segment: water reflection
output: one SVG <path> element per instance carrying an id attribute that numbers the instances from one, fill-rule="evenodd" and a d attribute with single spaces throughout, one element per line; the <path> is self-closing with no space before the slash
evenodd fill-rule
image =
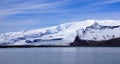
<path id="1" fill-rule="evenodd" d="M 61 48 L 57 47 L 58 48 L 8 48 L 0 49 L 0 64 L 120 64 L 120 48 L 114 48 L 110 47 L 112 48 L 102 47 L 104 48 L 96 47 L 95 48 L 89 47 L 70 47 L 72 48 L 68 47 L 64 48 L 65 47 Z"/>

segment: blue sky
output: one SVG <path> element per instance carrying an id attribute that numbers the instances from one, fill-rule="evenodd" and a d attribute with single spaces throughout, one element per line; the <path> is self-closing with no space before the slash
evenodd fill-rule
<path id="1" fill-rule="evenodd" d="M 63 23 L 77 21 L 85 20 L 90 19 L 106 19 L 119 20 L 120 16 L 120 0 L 1 0 L 0 3 L 0 32 L 8 32 L 15 31 L 26 30 L 37 29 L 39 28 L 51 26 Z"/>

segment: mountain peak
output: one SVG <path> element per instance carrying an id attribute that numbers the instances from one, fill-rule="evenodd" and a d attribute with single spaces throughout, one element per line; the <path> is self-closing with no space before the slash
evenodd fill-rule
<path id="1" fill-rule="evenodd" d="M 100 28 L 102 26 L 98 23 L 96 22 L 92 24 L 92 27 L 96 28 Z"/>
<path id="2" fill-rule="evenodd" d="M 86 29 L 92 28 L 93 29 L 99 29 L 103 28 L 103 26 L 99 24 L 99 23 L 95 21 L 91 26 L 86 27 Z"/>

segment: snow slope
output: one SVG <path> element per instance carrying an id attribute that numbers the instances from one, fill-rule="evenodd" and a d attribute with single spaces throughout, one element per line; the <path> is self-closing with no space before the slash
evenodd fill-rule
<path id="1" fill-rule="evenodd" d="M 119 23 L 115 25 L 114 23 L 112 24 L 112 23 L 109 24 L 109 23 L 107 24 L 107 23 L 105 23 L 103 25 L 102 24 L 99 24 L 99 22 L 95 22 L 93 25 L 86 27 L 86 29 L 81 29 L 76 32 L 78 33 L 80 39 L 82 39 L 82 40 L 93 40 L 93 41 L 102 41 L 102 40 L 109 40 L 109 39 L 120 38 L 120 24 Z M 111 24 L 111 25 L 110 25 Z"/>
<path id="2" fill-rule="evenodd" d="M 63 38 L 63 41 L 66 41 L 68 43 L 72 42 L 72 40 L 73 42 L 77 33 L 76 32 L 78 29 L 79 33 L 84 30 L 86 29 L 86 27 L 90 26 L 97 22 L 97 23 L 102 25 L 105 26 L 113 26 L 120 25 L 120 20 L 84 20 L 86 21 L 73 22 L 62 24 L 59 25 L 46 28 L 39 29 L 26 31 L 15 32 L 1 33 L 0 36 L 0 45 L 22 45 L 26 44 L 24 45 L 29 44 L 24 41 L 29 40 L 40 39 L 47 40 L 57 38 Z M 82 36 L 83 39 L 90 39 L 93 37 L 87 37 L 92 35 L 88 34 L 86 36 Z M 113 29 L 114 32 L 111 33 L 115 33 L 117 34 Z M 97 40 L 103 40 L 101 39 L 103 38 L 99 39 Z M 47 44 L 45 43 L 41 42 L 43 43 L 41 44 Z M 98 31 L 99 33 L 98 29 L 96 32 Z M 97 29 L 93 30 L 94 31 Z M 106 28 L 106 30 L 105 33 L 107 30 Z M 117 37 L 119 36 L 114 36 Z M 52 43 L 55 44 L 57 43 Z M 115 30 L 117 30 L 116 28 Z M 98 34 L 97 32 L 96 34 Z"/>

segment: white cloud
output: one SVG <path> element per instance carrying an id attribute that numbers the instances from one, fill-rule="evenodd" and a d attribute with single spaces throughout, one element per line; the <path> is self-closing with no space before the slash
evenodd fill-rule
<path id="1" fill-rule="evenodd" d="M 28 0 L 18 3 L 20 2 L 16 3 L 14 3 L 18 1 L 15 0 L 3 0 L 0 2 L 0 25 L 1 31 L 5 29 L 7 31 L 8 31 L 11 29 L 7 30 L 8 28 L 12 28 L 14 31 L 13 27 L 17 26 L 22 27 L 26 26 L 39 25 L 42 23 L 46 23 L 41 21 L 41 20 L 45 20 L 47 22 L 51 21 L 48 18 L 47 21 L 44 17 L 43 19 L 39 18 L 38 17 L 37 15 L 36 17 L 38 18 L 36 18 L 33 16 L 32 15 L 28 17 L 26 16 L 25 15 L 24 19 L 20 19 L 19 17 L 23 17 L 24 16 L 20 16 L 16 18 L 15 19 L 16 14 L 22 14 L 22 15 L 26 14 L 30 15 L 28 14 L 39 14 L 43 13 L 41 14 L 47 13 L 61 13 L 57 15 L 59 16 L 55 16 L 55 14 L 52 18 L 51 15 L 46 16 L 53 19 L 54 19 L 53 22 L 57 18 L 56 22 L 57 21 L 61 20 L 62 17 L 63 19 L 64 20 L 60 22 L 65 22 L 65 19 L 70 20 L 76 20 L 76 18 L 79 19 L 85 18 L 86 19 L 92 18 L 92 19 L 96 18 L 100 18 L 100 20 L 102 16 L 103 19 L 108 18 L 108 19 L 113 18 L 111 19 L 118 18 L 119 20 L 119 12 L 113 11 L 115 12 L 107 13 L 110 11 L 98 14 L 95 14 L 94 10 L 95 11 L 105 9 L 104 6 L 105 5 L 116 3 L 120 2 L 120 0 L 97 0 L 99 1 L 94 0 L 90 1 L 92 0 L 75 0 L 77 1 L 73 0 L 60 0 L 56 1 L 46 2 L 44 2 L 48 0 L 40 0 L 26 1 Z M 75 3 L 79 4 L 78 6 L 74 8 L 73 4 L 77 5 Z M 10 18 L 13 14 L 15 16 L 11 18 Z M 73 5 L 73 7 L 68 8 L 72 5 Z M 14 21 L 17 19 L 19 21 Z M 83 4 L 85 3 L 85 5 L 81 5 Z M 63 8 L 65 7 L 69 7 L 67 8 Z M 41 18 L 42 16 L 40 14 L 40 16 Z M 3 4 L 5 5 L 1 5 L 1 4 Z M 110 16 L 107 15 L 112 15 Z M 22 0 L 18 0 L 20 1 Z M 28 26 L 27 28 L 29 28 Z M 41 2 L 38 2 L 39 1 Z"/>
<path id="2" fill-rule="evenodd" d="M 105 5 L 116 3 L 120 2 L 120 0 L 102 0 L 104 1 L 100 1 L 96 3 L 91 4 L 92 6 L 96 6 Z"/>
<path id="3" fill-rule="evenodd" d="M 106 5 L 120 2 L 120 0 L 101 0 L 99 1 L 94 2 L 90 3 L 89 2 L 86 6 L 85 4 L 83 7 L 81 7 L 74 10 L 80 10 L 81 13 L 92 12 L 92 11 L 101 10 L 102 8 L 106 8 L 103 6 Z"/>
<path id="4" fill-rule="evenodd" d="M 47 13 L 47 12 L 50 12 L 55 10 L 59 10 L 59 9 L 56 9 L 60 7 L 66 5 L 67 0 L 65 1 L 66 0 L 56 1 L 56 2 L 50 2 L 50 3 L 32 3 L 32 2 L 20 3 L 21 4 L 11 5 L 12 7 L 9 8 L 0 9 L 0 18 L 3 18 L 10 15 L 9 15 L 20 14 L 20 13 L 31 13 L 31 12 L 28 11 L 31 10 L 35 11 L 35 13 Z M 39 10 L 38 12 L 37 10 Z M 62 10 L 60 10 L 61 12 Z M 63 10 L 64 12 L 65 10 Z M 35 9 L 35 10 L 34 9 Z M 37 11 L 37 12 L 36 11 Z M 33 12 L 32 13 L 33 13 Z"/>
<path id="5" fill-rule="evenodd" d="M 48 3 L 44 2 L 42 1 L 44 0 L 41 0 L 41 3 L 37 3 L 37 0 L 36 3 L 31 2 L 33 1 L 30 2 L 16 3 L 12 5 L 11 3 L 10 6 L 11 7 L 6 7 L 5 9 L 3 5 L 3 9 L 0 9 L 0 18 L 3 18 L 10 15 L 21 14 L 21 13 L 26 14 L 33 14 L 48 13 L 55 13 L 68 12 L 76 10 L 81 10 L 82 12 L 95 10 L 100 9 L 102 8 L 99 6 L 104 5 L 115 3 L 120 2 L 120 0 L 103 0 L 96 2 L 90 3 L 79 8 L 71 9 L 64 9 L 60 7 L 64 6 L 63 7 L 66 5 L 68 5 L 72 3 L 72 0 L 61 0 L 53 2 L 46 2 Z M 89 2 L 89 0 L 84 0 L 87 1 Z M 10 2 L 12 1 L 7 1 Z"/>
<path id="6" fill-rule="evenodd" d="M 7 27 L 5 26 L 10 27 L 16 27 L 27 26 L 40 25 L 41 25 L 42 21 L 42 20 L 37 21 L 39 20 L 35 18 L 28 18 L 30 19 L 26 19 L 17 21 L 11 21 L 7 22 L 9 21 L 3 22 L 2 21 L 0 27 Z"/>
<path id="7" fill-rule="evenodd" d="M 102 4 L 109 4 L 116 3 L 120 2 L 120 0 L 106 0 L 102 2 L 99 3 Z"/>

